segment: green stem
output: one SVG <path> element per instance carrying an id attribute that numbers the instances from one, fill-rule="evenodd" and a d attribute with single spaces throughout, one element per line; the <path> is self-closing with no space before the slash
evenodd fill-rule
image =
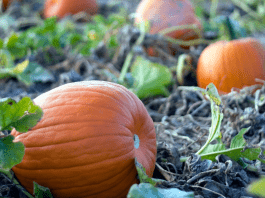
<path id="1" fill-rule="evenodd" d="M 217 113 L 218 118 L 217 116 L 217 122 L 215 126 L 214 127 L 214 131 L 212 133 L 210 132 L 211 137 L 207 139 L 206 143 L 204 144 L 202 148 L 198 151 L 197 152 L 196 154 L 199 155 L 202 153 L 205 148 L 209 145 L 212 140 L 214 136 L 217 132 L 218 126 L 221 121 L 221 119 L 219 107 L 218 106 Z M 212 101 L 211 101 L 212 103 L 214 102 Z"/>
<path id="2" fill-rule="evenodd" d="M 182 157 L 184 156 L 180 157 L 180 162 L 184 162 L 190 157 Z"/>
<path id="3" fill-rule="evenodd" d="M 186 46 L 189 46 L 203 44 L 210 44 L 215 42 L 218 40 L 211 40 L 211 41 L 204 39 L 200 38 L 202 39 L 196 39 L 188 41 L 184 41 L 179 39 L 175 39 L 167 36 L 164 36 L 166 40 L 175 44 Z"/>
<path id="4" fill-rule="evenodd" d="M 190 24 L 192 25 L 187 25 L 175 26 L 167 28 L 163 30 L 158 33 L 159 34 L 163 35 L 163 36 L 174 31 L 179 30 L 183 30 L 190 29 L 196 31 L 196 34 L 197 32 L 199 36 L 201 39 L 201 35 L 198 27 L 196 24 Z"/>
<path id="5" fill-rule="evenodd" d="M 225 24 L 228 30 L 230 38 L 230 40 L 232 40 L 236 39 L 236 35 L 232 24 L 231 25 L 231 21 L 228 15 L 225 20 Z"/>
<path id="6" fill-rule="evenodd" d="M 118 81 L 123 84 L 124 82 L 125 76 L 128 71 L 131 61 L 133 57 L 133 53 L 131 50 L 126 57 L 125 61 L 122 68 Z"/>
<path id="7" fill-rule="evenodd" d="M 121 84 L 125 84 L 124 83 L 125 76 L 128 71 L 130 64 L 134 54 L 133 50 L 135 46 L 136 46 L 140 45 L 143 41 L 146 33 L 144 32 L 146 31 L 141 31 L 141 33 L 139 37 L 135 43 L 132 47 L 126 58 L 123 66 L 121 72 L 119 79 L 118 79 Z M 142 25 L 145 26 L 144 22 Z M 144 26 L 143 29 L 145 28 Z"/>
<path id="8" fill-rule="evenodd" d="M 213 20 L 216 16 L 216 12 L 218 5 L 218 1 L 220 0 L 212 0 L 211 6 L 210 9 L 210 24 L 211 22 L 212 26 L 216 26 L 216 25 L 213 21 Z"/>
<path id="9" fill-rule="evenodd" d="M 263 16 L 260 16 L 253 11 L 246 3 L 243 2 L 245 1 L 239 0 L 232 0 L 232 1 L 235 5 L 239 7 L 246 12 L 248 12 L 246 13 L 257 20 L 261 20 Z"/>
<path id="10" fill-rule="evenodd" d="M 190 55 L 186 54 L 181 54 L 178 58 L 178 63 L 176 68 L 177 80 L 181 86 L 182 85 L 183 85 L 184 80 L 184 76 L 186 72 L 191 70 L 192 69 L 191 64 L 191 59 L 192 59 Z M 187 64 L 184 63 L 186 62 Z"/>

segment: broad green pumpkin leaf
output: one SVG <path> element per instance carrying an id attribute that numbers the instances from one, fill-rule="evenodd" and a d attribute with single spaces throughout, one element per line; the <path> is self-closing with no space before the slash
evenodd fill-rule
<path id="1" fill-rule="evenodd" d="M 0 168 L 4 170 L 4 171 L 8 171 L 14 166 L 18 164 L 22 161 L 24 155 L 25 149 L 23 143 L 19 142 L 14 143 L 13 140 L 15 139 L 14 136 L 10 135 L 6 137 L 0 139 Z"/>
<path id="2" fill-rule="evenodd" d="M 42 28 L 42 29 L 41 33 L 44 34 L 48 32 L 54 32 L 56 30 L 56 26 L 57 18 L 55 17 L 51 17 L 46 19 L 45 18 L 44 25 Z"/>
<path id="3" fill-rule="evenodd" d="M 7 48 L 11 48 L 15 46 L 16 42 L 17 42 L 19 37 L 18 36 L 16 33 L 12 33 L 7 39 L 6 42 L 6 46 Z"/>
<path id="4" fill-rule="evenodd" d="M 42 67 L 42 66 L 35 62 L 29 62 L 28 66 L 27 67 L 23 72 L 23 73 L 17 75 L 17 77 L 19 80 L 27 85 L 30 85 L 34 83 L 35 82 L 41 82 L 45 83 L 46 82 L 53 81 L 55 80 L 53 75 L 47 70 Z"/>
<path id="5" fill-rule="evenodd" d="M 26 56 L 28 47 L 23 43 L 19 41 L 19 36 L 15 33 L 13 33 L 7 38 L 5 46 L 6 48 L 10 53 L 13 57 L 12 59 L 21 58 L 25 56 Z"/>
<path id="6" fill-rule="evenodd" d="M 137 56 L 131 68 L 131 73 L 135 80 L 132 90 L 140 99 L 152 96 L 161 94 L 167 96 L 170 94 L 166 88 L 167 84 L 168 86 L 172 81 L 172 75 L 169 69 L 165 66 L 161 65 L 157 63 L 154 63 L 141 57 L 142 56 Z"/>
<path id="7" fill-rule="evenodd" d="M 27 54 L 28 46 L 22 41 L 20 41 L 19 37 L 20 36 L 15 33 L 14 33 L 9 36 L 7 41 L 6 42 L 5 48 L 9 51 L 12 56 L 12 58 L 13 60 L 18 58 L 22 58 L 26 56 Z"/>
<path id="8" fill-rule="evenodd" d="M 74 33 L 69 35 L 68 36 L 68 37 L 66 41 L 68 42 L 65 44 L 69 44 L 74 46 L 75 45 L 82 40 L 82 35 Z"/>
<path id="9" fill-rule="evenodd" d="M 37 183 L 38 182 L 33 181 L 34 188 L 34 192 L 35 198 L 53 198 L 52 193 L 51 193 L 49 188 L 45 187 L 42 186 Z"/>
<path id="10" fill-rule="evenodd" d="M 127 196 L 127 198 L 154 198 L 152 197 L 159 198 L 190 198 L 194 197 L 194 193 L 192 192 L 188 192 L 182 191 L 176 188 L 164 189 L 155 187 L 152 185 L 148 183 L 140 183 L 139 185 L 137 184 L 132 185 Z"/>
<path id="11" fill-rule="evenodd" d="M 27 67 L 29 63 L 29 60 L 28 59 L 26 60 L 21 63 L 17 64 L 15 68 L 12 69 L 12 72 L 15 74 L 21 74 Z"/>
<path id="12" fill-rule="evenodd" d="M 265 177 L 263 177 L 257 181 L 254 182 L 247 187 L 248 192 L 250 192 L 250 193 L 260 197 L 265 197 Z"/>
<path id="13" fill-rule="evenodd" d="M 34 127 L 41 118 L 43 114 L 42 110 L 39 106 L 35 105 L 29 97 L 24 97 L 17 103 L 13 100 L 9 98 L 0 101 L 0 131 L 5 130 L 11 130 L 13 126 L 17 131 L 21 132 L 25 132 L 29 130 L 30 128 Z"/>

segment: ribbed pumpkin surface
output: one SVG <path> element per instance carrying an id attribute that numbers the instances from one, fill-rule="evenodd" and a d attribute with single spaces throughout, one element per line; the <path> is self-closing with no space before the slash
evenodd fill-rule
<path id="1" fill-rule="evenodd" d="M 13 130 L 11 134 L 15 136 L 15 141 L 19 141 L 23 142 L 26 148 L 24 157 L 21 163 L 12 168 L 20 183 L 31 193 L 33 193 L 33 180 L 42 186 L 49 187 L 52 193 L 56 197 L 64 198 L 71 197 L 79 198 L 92 197 L 126 197 L 129 189 L 132 184 L 137 183 L 137 172 L 134 163 L 134 158 L 137 157 L 138 161 L 145 167 L 148 175 L 152 176 L 155 167 L 156 155 L 156 136 L 153 122 L 142 102 L 131 92 L 123 86 L 113 83 L 101 81 L 82 81 L 84 82 L 71 83 L 61 86 L 45 93 L 34 99 L 35 104 L 40 106 L 43 109 L 44 115 L 41 121 L 32 129 L 26 133 L 20 133 Z M 134 134 L 138 135 L 141 144 L 137 150 L 134 146 Z"/>
<path id="2" fill-rule="evenodd" d="M 44 10 L 44 17 L 46 18 L 54 16 L 56 16 L 60 18 L 62 18 L 69 14 L 75 14 L 82 11 L 86 12 L 91 15 L 93 15 L 97 13 L 99 8 L 96 0 L 47 0 L 45 1 Z"/>
<path id="3" fill-rule="evenodd" d="M 225 93 L 230 92 L 233 87 L 242 89 L 244 86 L 248 86 L 256 84 L 255 78 L 257 78 L 265 80 L 265 51 L 260 43 L 256 39 L 250 38 L 243 38 L 239 39 L 230 41 L 219 41 L 210 45 L 202 52 L 198 61 L 197 70 L 197 77 L 198 85 L 203 88 L 206 88 L 207 85 L 212 82 L 220 92 Z"/>
<path id="4" fill-rule="evenodd" d="M 151 34 L 155 34 L 167 28 L 175 26 L 187 25 L 196 24 L 201 29 L 201 25 L 194 12 L 194 9 L 191 3 L 187 0 L 142 0 L 137 8 L 136 13 L 135 24 L 140 23 L 144 21 L 150 21 L 151 25 L 150 32 Z M 187 40 L 198 38 L 198 34 L 193 31 L 194 30 L 188 29 L 182 30 L 176 30 L 172 32 L 167 34 L 167 36 L 178 39 Z"/>

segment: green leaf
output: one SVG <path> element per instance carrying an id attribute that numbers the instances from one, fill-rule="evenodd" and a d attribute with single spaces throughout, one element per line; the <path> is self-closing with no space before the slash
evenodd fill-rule
<path id="1" fill-rule="evenodd" d="M 34 188 L 34 192 L 35 198 L 53 198 L 52 194 L 51 193 L 49 188 L 45 187 L 42 186 L 37 183 L 38 182 L 33 181 Z"/>
<path id="2" fill-rule="evenodd" d="M 2 67 L 6 68 L 12 68 L 14 67 L 14 63 L 12 59 L 12 57 L 8 50 L 1 49 L 0 52 L 0 58 L 1 62 L 0 63 L 0 67 L 4 66 Z"/>
<path id="3" fill-rule="evenodd" d="M 107 24 L 107 21 L 104 16 L 100 15 L 95 15 L 93 18 L 94 21 L 98 24 Z"/>
<path id="4" fill-rule="evenodd" d="M 218 91 L 214 84 L 212 83 L 211 83 L 207 86 L 206 90 L 206 94 L 210 99 L 211 100 L 217 105 L 219 105 L 217 106 L 221 105 L 221 99 L 218 93 Z"/>
<path id="5" fill-rule="evenodd" d="M 0 38 L 0 49 L 2 49 L 4 45 L 4 41 Z"/>
<path id="6" fill-rule="evenodd" d="M 245 128 L 241 129 L 239 133 L 231 140 L 230 148 L 237 148 L 242 147 L 246 145 L 246 142 L 243 136 L 250 128 L 249 126 L 249 128 Z"/>
<path id="7" fill-rule="evenodd" d="M 265 183 L 265 177 L 263 176 L 262 178 L 255 182 L 254 182 L 248 186 L 247 190 L 252 194 L 257 195 L 255 196 L 265 197 L 265 187 L 264 189 Z"/>
<path id="8" fill-rule="evenodd" d="M 51 41 L 51 45 L 56 48 L 60 48 L 61 47 L 60 44 L 60 38 L 57 34 L 56 36 L 52 37 Z"/>
<path id="9" fill-rule="evenodd" d="M 12 33 L 8 38 L 6 42 L 6 46 L 7 48 L 11 48 L 15 46 L 15 45 L 18 40 L 18 35 L 16 33 Z"/>
<path id="10" fill-rule="evenodd" d="M 6 48 L 14 58 L 13 59 L 17 58 L 21 58 L 25 56 L 27 53 L 27 46 L 23 43 L 19 41 L 19 37 L 16 33 L 12 33 L 8 38 L 6 42 L 5 48 L 6 46 Z"/>
<path id="11" fill-rule="evenodd" d="M 203 146 L 198 152 L 197 150 L 197 154 L 206 153 L 204 150 L 205 150 L 206 148 L 209 153 L 209 148 L 207 149 L 208 146 L 213 147 L 209 145 L 212 141 L 217 140 L 219 144 L 220 142 L 221 144 L 221 134 L 220 130 L 221 124 L 223 117 L 223 113 L 220 112 L 220 107 L 219 107 L 222 103 L 221 99 L 216 88 L 213 83 L 211 83 L 207 86 L 206 91 L 207 92 L 201 92 L 204 94 L 209 98 L 211 103 L 211 107 L 212 121 L 211 126 L 209 130 L 209 134 L 206 142 Z M 222 146 L 218 146 L 218 148 L 222 148 Z"/>
<path id="12" fill-rule="evenodd" d="M 72 34 L 68 35 L 67 41 L 68 41 L 70 45 L 75 45 L 82 40 L 82 35 L 74 33 L 75 34 Z"/>
<path id="13" fill-rule="evenodd" d="M 42 110 L 39 106 L 35 105 L 29 97 L 24 97 L 17 103 L 13 100 L 9 98 L 5 100 L 1 100 L 0 105 L 0 131 L 5 130 L 11 130 L 14 126 L 17 131 L 21 132 L 25 132 L 29 130 L 30 128 L 34 127 L 41 118 L 43 114 Z"/>
<path id="14" fill-rule="evenodd" d="M 137 158 L 135 158 L 135 164 L 139 178 L 140 182 L 143 183 L 149 183 L 154 186 L 159 183 L 163 182 L 165 180 L 151 178 L 147 176 L 149 175 L 147 175 L 145 169 L 137 160 Z"/>
<path id="15" fill-rule="evenodd" d="M 167 91 L 166 86 L 170 84 L 172 81 L 172 75 L 169 69 L 165 66 L 161 65 L 157 63 L 154 63 L 141 57 L 142 56 L 137 56 L 131 68 L 131 73 L 135 80 L 135 82 L 132 90 L 140 99 L 160 94 L 168 96 L 169 94 L 168 89 Z"/>
<path id="16" fill-rule="evenodd" d="M 218 155 L 215 155 L 215 153 L 219 153 L 219 154 L 226 150 L 225 145 L 221 143 L 219 144 L 211 144 L 206 147 L 201 153 L 201 154 L 199 155 L 204 156 L 205 153 L 208 157 L 208 155 L 212 155 L 213 153 L 214 157 Z"/>
<path id="17" fill-rule="evenodd" d="M 44 33 L 42 34 L 49 32 L 54 32 L 56 29 L 56 24 L 57 18 L 55 17 L 49 17 L 51 18 L 47 18 L 44 22 L 44 25 L 42 30 L 41 33 Z"/>
<path id="18" fill-rule="evenodd" d="M 214 161 L 216 156 L 222 154 L 227 156 L 236 161 L 239 161 L 242 157 L 250 160 L 254 160 L 258 159 L 261 149 L 259 148 L 249 148 L 242 152 L 246 143 L 245 139 L 243 137 L 244 133 L 250 129 L 248 128 L 244 128 L 232 139 L 229 150 L 224 148 L 226 147 L 222 144 L 208 145 L 205 150 L 204 149 L 202 153 L 201 151 L 201 158 L 204 159 L 208 159 Z"/>
<path id="19" fill-rule="evenodd" d="M 193 192 L 188 192 L 182 191 L 176 188 L 164 189 L 155 187 L 148 183 L 141 183 L 138 185 L 136 184 L 132 185 L 127 196 L 127 198 L 154 198 L 152 197 L 159 198 L 186 198 L 186 197 L 190 198 L 194 197 L 194 196 Z"/>
<path id="20" fill-rule="evenodd" d="M 17 75 L 17 77 L 19 80 L 27 85 L 30 85 L 35 82 L 45 82 L 52 81 L 54 80 L 54 76 L 47 70 L 42 67 L 42 66 L 35 62 L 29 62 L 28 66 L 27 67 L 23 72 L 23 73 Z"/>
<path id="21" fill-rule="evenodd" d="M 221 140 L 221 131 L 220 133 L 221 122 L 223 118 L 223 114 L 220 110 L 222 107 L 222 102 L 217 90 L 214 84 L 210 83 L 205 90 L 201 88 L 197 87 L 178 87 L 178 89 L 192 91 L 200 91 L 204 95 L 206 95 L 208 99 L 210 99 L 211 104 L 212 122 L 211 126 L 209 130 L 209 135 L 206 142 L 202 147 L 196 154 L 200 155 L 202 159 L 207 159 L 215 161 L 215 157 L 221 154 L 225 155 L 236 161 L 240 162 L 241 158 L 246 158 L 250 160 L 255 160 L 257 159 L 264 163 L 265 161 L 259 158 L 259 154 L 261 153 L 261 148 L 245 148 L 246 142 L 243 136 L 250 128 L 242 129 L 231 141 L 230 148 L 227 150 Z M 210 144 L 213 140 L 217 140 L 217 144 Z"/>
<path id="22" fill-rule="evenodd" d="M 25 149 L 23 143 L 19 142 L 13 143 L 14 137 L 10 135 L 6 137 L 0 139 L 0 168 L 4 170 L 4 171 L 8 171 L 14 166 L 18 164 L 22 161 L 24 155 Z"/>
<path id="23" fill-rule="evenodd" d="M 26 60 L 21 63 L 17 64 L 15 68 L 12 69 L 13 74 L 21 74 L 27 67 L 29 63 L 29 60 Z"/>

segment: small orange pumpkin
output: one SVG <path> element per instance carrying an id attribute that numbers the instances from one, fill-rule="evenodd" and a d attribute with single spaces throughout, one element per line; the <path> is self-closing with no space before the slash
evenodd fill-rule
<path id="1" fill-rule="evenodd" d="M 121 85 L 109 82 L 101 81 L 84 81 L 82 82 L 70 83 L 56 88 L 41 95 L 34 100 L 35 104 L 40 106 L 43 109 L 44 115 L 42 119 L 36 126 L 26 133 L 20 133 L 14 130 L 10 133 L 15 137 L 15 142 L 21 141 L 25 146 L 25 154 L 22 162 L 14 167 L 12 169 L 21 184 L 32 194 L 33 192 L 33 181 L 50 189 L 54 197 L 96 198 L 111 197 L 116 198 L 121 197 L 125 198 L 130 188 L 134 183 L 138 183 L 137 174 L 134 162 L 134 157 L 145 167 L 147 174 L 151 177 L 155 168 L 156 154 L 156 136 L 153 122 L 142 102 L 138 97 L 126 88 Z M 134 138 L 139 138 L 139 145 L 135 144 Z"/>
<path id="2" fill-rule="evenodd" d="M 204 49 L 199 58 L 197 68 L 197 78 L 198 86 L 205 89 L 207 85 L 212 82 L 221 93 L 226 93 L 230 92 L 233 87 L 241 89 L 245 86 L 248 86 L 256 84 L 255 78 L 257 78 L 265 80 L 265 51 L 261 43 L 257 40 L 253 38 L 242 38 L 237 40 L 227 41 L 219 41 L 210 45 Z"/>
<path id="3" fill-rule="evenodd" d="M 149 21 L 151 24 L 150 30 L 150 34 L 156 34 L 163 30 L 174 26 L 189 25 L 196 24 L 201 31 L 202 27 L 200 22 L 196 17 L 193 6 L 190 1 L 186 0 L 142 0 L 138 6 L 136 12 L 135 24 L 139 24 L 145 21 Z M 183 30 L 176 30 L 166 34 L 168 36 L 172 38 L 184 40 L 186 41 L 198 38 L 199 36 L 194 30 L 190 29 L 185 29 Z"/>
<path id="4" fill-rule="evenodd" d="M 54 16 L 57 16 L 58 18 L 62 18 L 67 15 L 70 14 L 75 14 L 82 11 L 89 13 L 91 15 L 95 15 L 98 11 L 98 5 L 96 1 L 97 0 L 46 0 L 44 8 L 44 17 L 47 18 Z"/>

